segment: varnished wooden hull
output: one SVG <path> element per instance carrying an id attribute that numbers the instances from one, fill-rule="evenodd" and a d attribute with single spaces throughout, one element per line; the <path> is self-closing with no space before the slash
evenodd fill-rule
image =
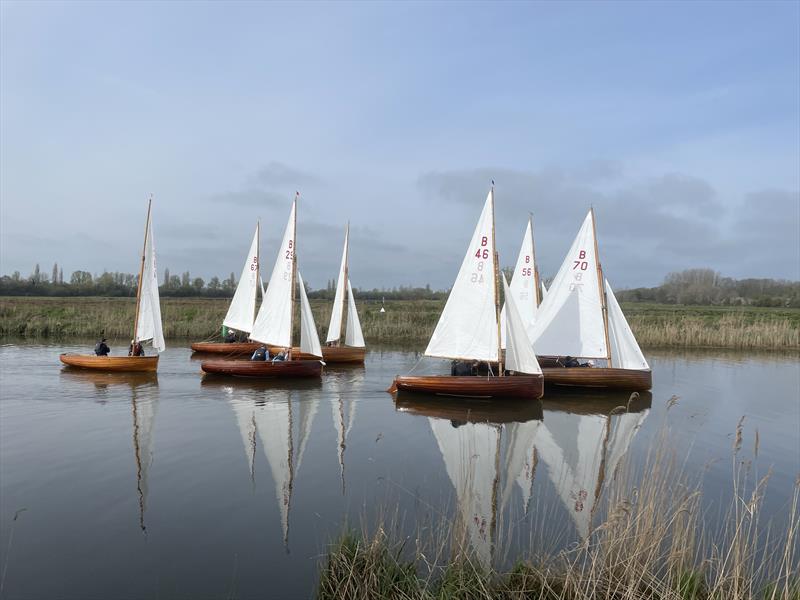
<path id="1" fill-rule="evenodd" d="M 259 348 L 261 344 L 254 342 L 223 343 L 219 342 L 199 342 L 191 344 L 191 348 L 194 352 L 206 354 L 216 354 L 232 356 L 252 355 L 255 350 Z"/>
<path id="2" fill-rule="evenodd" d="M 538 375 L 521 375 L 501 377 L 459 376 L 440 375 L 438 376 L 398 376 L 395 380 L 395 385 L 398 391 L 471 398 L 505 398 L 536 399 L 541 398 L 543 391 L 543 377 Z"/>
<path id="3" fill-rule="evenodd" d="M 600 388 L 612 390 L 645 391 L 652 388 L 652 375 L 651 371 L 627 369 L 598 367 L 576 367 L 572 368 L 556 367 L 554 368 L 542 368 L 545 385 L 596 388 Z"/>
<path id="4" fill-rule="evenodd" d="M 322 346 L 322 359 L 325 363 L 346 364 L 363 364 L 365 359 L 366 349 L 346 346 Z M 311 360 L 319 358 L 300 351 L 299 347 L 293 347 L 292 352 L 292 356 L 304 360 Z M 273 346 L 267 346 L 271 354 L 279 352 L 281 348 Z"/>
<path id="5" fill-rule="evenodd" d="M 209 360 L 201 362 L 201 368 L 205 373 L 217 375 L 254 378 L 286 378 L 321 377 L 322 371 L 322 363 L 318 360 L 297 360 L 273 362 L 269 361 L 227 360 Z"/>
<path id="6" fill-rule="evenodd" d="M 104 356 L 73 354 L 61 354 L 59 358 L 63 364 L 74 368 L 89 369 L 100 371 L 113 372 L 155 372 L 157 369 L 159 356 L 142 356 L 138 357 L 118 356 Z"/>

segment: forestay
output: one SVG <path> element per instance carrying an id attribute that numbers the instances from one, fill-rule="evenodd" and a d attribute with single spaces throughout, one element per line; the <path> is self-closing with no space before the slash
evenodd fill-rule
<path id="1" fill-rule="evenodd" d="M 535 320 L 537 310 L 536 269 L 531 220 L 529 219 L 517 259 L 510 285 L 510 296 L 514 298 L 523 323 L 526 329 L 532 326 Z M 505 317 L 506 306 L 501 310 L 501 347 L 506 348 Z"/>
<path id="2" fill-rule="evenodd" d="M 144 252 L 144 260 L 139 298 L 138 319 L 136 330 L 136 341 L 143 341 L 152 340 L 152 347 L 159 353 L 165 351 L 165 344 L 162 327 L 156 259 L 152 228 L 152 219 L 148 216 Z"/>
<path id="3" fill-rule="evenodd" d="M 349 243 L 349 226 L 347 227 L 345 238 L 344 245 L 333 305 L 326 340 L 328 342 L 335 342 L 340 339 L 344 309 L 345 297 L 345 286 L 347 278 L 347 267 Z"/>
<path id="4" fill-rule="evenodd" d="M 256 341 L 281 347 L 291 347 L 292 307 L 292 288 L 295 246 L 296 217 L 296 199 L 292 205 L 289 217 L 279 251 L 268 285 L 266 292 L 251 332 L 250 338 Z"/>
<path id="5" fill-rule="evenodd" d="M 523 322 L 516 305 L 516 302 L 503 273 L 502 277 L 506 302 L 507 315 L 506 324 L 506 333 L 507 345 L 505 366 L 507 370 L 529 374 L 541 374 L 542 372 L 535 355 L 533 348 L 529 342 Z"/>
<path id="6" fill-rule="evenodd" d="M 255 314 L 256 297 L 259 285 L 258 253 L 259 231 L 259 226 L 257 225 L 250 249 L 247 257 L 235 292 L 227 313 L 223 322 L 224 326 L 240 331 L 251 333 Z"/>
<path id="7" fill-rule="evenodd" d="M 609 283 L 605 279 L 605 285 L 608 313 L 608 319 L 609 341 L 611 348 L 612 363 L 614 367 L 627 369 L 646 370 L 650 368 L 614 295 Z"/>
<path id="8" fill-rule="evenodd" d="M 301 352 L 322 358 L 322 351 L 312 312 L 305 289 L 303 280 L 298 270 L 297 275 L 297 281 L 301 304 L 301 337 L 300 348 Z"/>
<path id="9" fill-rule="evenodd" d="M 348 305 L 348 314 L 345 338 L 345 345 L 352 347 L 364 347 L 365 344 L 359 318 L 357 312 L 351 284 L 348 278 L 347 283 Z"/>
<path id="10" fill-rule="evenodd" d="M 534 325 L 529 330 L 529 337 L 538 355 L 592 358 L 608 358 L 608 352 L 605 339 L 605 329 L 602 310 L 601 292 L 599 285 L 593 218 L 593 214 L 590 209 L 565 259 L 551 285 L 546 297 L 539 307 Z"/>
<path id="11" fill-rule="evenodd" d="M 458 359 L 470 359 L 488 361 L 498 361 L 498 343 L 494 269 L 493 189 L 489 191 L 481 214 L 449 297 L 425 352 L 427 356 Z"/>

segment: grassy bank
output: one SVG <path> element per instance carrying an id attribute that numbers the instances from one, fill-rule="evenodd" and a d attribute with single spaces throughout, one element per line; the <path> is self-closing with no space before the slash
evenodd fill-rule
<path id="1" fill-rule="evenodd" d="M 427 600 L 442 599 L 645 600 L 800 600 L 800 580 L 798 556 L 800 477 L 788 506 L 788 527 L 771 528 L 761 513 L 769 475 L 760 479 L 742 451 L 741 421 L 734 437 L 730 504 L 721 529 L 707 527 L 701 486 L 686 475 L 664 429 L 640 468 L 648 476 L 635 480 L 628 465 L 610 483 L 605 511 L 588 538 L 560 552 L 549 553 L 532 544 L 526 557 L 520 557 L 511 569 L 500 571 L 483 567 L 472 553 L 458 523 L 444 525 L 440 531 L 421 525 L 416 535 L 393 534 L 395 527 L 390 520 L 372 528 L 372 532 L 347 531 L 329 547 L 321 562 L 317 594 L 321 600 L 396 598 Z M 753 455 L 758 456 L 758 440 L 756 435 Z M 549 514 L 546 506 L 537 508 L 538 513 Z"/>
<path id="2" fill-rule="evenodd" d="M 625 304 L 623 308 L 642 347 L 708 347 L 754 349 L 800 349 L 800 309 L 739 308 L 703 307 L 643 304 Z M 109 338 L 125 339 L 130 336 L 134 314 L 134 303 L 132 298 L 109 298 L 1 297 L 0 302 L 0 335 L 33 338 L 68 339 L 74 337 L 92 337 L 104 330 Z M 432 332 L 444 305 L 443 301 L 419 300 L 415 301 L 386 301 L 386 313 L 380 313 L 380 302 L 359 302 L 359 315 L 367 342 L 412 342 L 424 344 Z M 228 306 L 228 299 L 162 298 L 162 313 L 166 337 L 201 340 L 217 334 Z M 311 304 L 320 334 L 326 331 L 330 311 L 330 302 L 312 299 Z"/>

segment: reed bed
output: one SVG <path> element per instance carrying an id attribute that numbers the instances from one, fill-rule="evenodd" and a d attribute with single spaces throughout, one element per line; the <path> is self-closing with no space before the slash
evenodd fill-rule
<path id="1" fill-rule="evenodd" d="M 371 531 L 345 531 L 321 559 L 317 595 L 320 600 L 398 598 L 425 600 L 443 599 L 650 600 L 800 600 L 798 543 L 800 530 L 800 476 L 788 505 L 788 527 L 772 529 L 761 514 L 769 474 L 759 478 L 750 461 L 741 457 L 742 427 L 739 423 L 732 452 L 732 482 L 729 507 L 722 528 L 709 526 L 710 516 L 701 510 L 703 490 L 700 481 L 692 481 L 669 446 L 666 424 L 638 471 L 648 477 L 636 478 L 631 464 L 624 464 L 608 488 L 604 516 L 587 539 L 558 552 L 532 555 L 517 561 L 512 568 L 502 571 L 483 568 L 464 542 L 457 524 L 445 524 L 441 529 L 419 526 L 416 538 L 390 533 L 397 524 L 383 521 Z"/>
<path id="2" fill-rule="evenodd" d="M 643 347 L 720 348 L 785 350 L 800 350 L 800 309 L 786 309 L 693 307 L 640 304 L 628 304 L 623 307 L 636 337 Z M 92 297 L 60 298 L 2 297 L 0 301 L 0 336 L 59 339 L 97 336 L 103 331 L 108 338 L 124 339 L 131 334 L 135 304 L 131 298 L 98 298 Z M 360 320 L 368 344 L 381 342 L 425 344 L 432 333 L 444 304 L 441 300 L 387 301 L 385 314 L 380 312 L 381 302 L 358 302 Z M 162 313 L 165 335 L 169 338 L 180 338 L 192 340 L 210 339 L 218 335 L 229 303 L 228 299 L 162 298 Z M 311 300 L 311 306 L 320 335 L 326 334 L 331 307 L 327 300 Z"/>

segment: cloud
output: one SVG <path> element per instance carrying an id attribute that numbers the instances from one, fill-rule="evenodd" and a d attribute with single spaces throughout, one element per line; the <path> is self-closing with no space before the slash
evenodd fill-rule
<path id="1" fill-rule="evenodd" d="M 302 187 L 312 187 L 320 185 L 323 181 L 318 177 L 310 173 L 297 169 L 293 168 L 282 163 L 273 161 L 258 170 L 252 177 L 253 181 L 262 186 L 273 187 L 293 187 L 302 191 Z"/>
<path id="2" fill-rule="evenodd" d="M 245 190 L 225 192 L 214 194 L 208 197 L 209 201 L 215 203 L 231 204 L 239 206 L 274 207 L 278 207 L 287 204 L 287 195 L 261 189 L 250 188 Z"/>

